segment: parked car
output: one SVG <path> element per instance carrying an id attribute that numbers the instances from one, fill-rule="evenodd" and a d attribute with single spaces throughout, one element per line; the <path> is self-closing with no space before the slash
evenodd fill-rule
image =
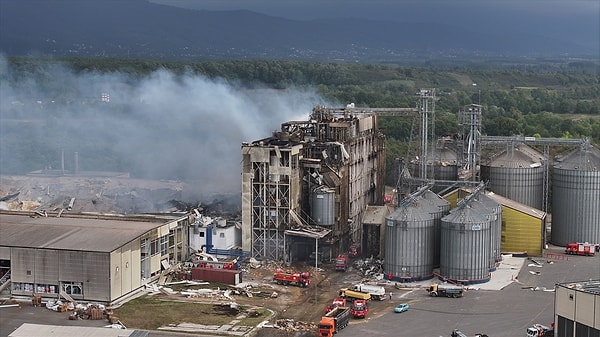
<path id="1" fill-rule="evenodd" d="M 402 303 L 395 306 L 394 311 L 396 313 L 400 313 L 408 311 L 409 307 L 410 306 L 406 303 Z"/>

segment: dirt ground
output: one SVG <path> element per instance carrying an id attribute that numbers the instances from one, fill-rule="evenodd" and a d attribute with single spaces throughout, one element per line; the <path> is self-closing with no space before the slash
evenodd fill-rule
<path id="1" fill-rule="evenodd" d="M 315 272 L 314 266 L 308 266 L 302 262 L 289 268 L 298 272 L 310 271 L 312 285 L 306 288 L 278 285 L 271 281 L 273 271 L 269 268 L 251 270 L 248 277 L 244 276 L 244 282 L 263 283 L 273 287 L 280 295 L 276 298 L 265 298 L 258 300 L 241 296 L 234 299 L 240 304 L 257 305 L 272 309 L 276 314 L 270 323 L 282 320 L 297 322 L 296 329 L 292 328 L 285 329 L 265 328 L 258 331 L 257 337 L 308 336 L 317 336 L 316 326 L 325 312 L 326 308 L 338 294 L 339 289 L 365 281 L 374 282 L 371 278 L 364 278 L 358 269 L 351 267 L 345 272 L 335 272 L 332 263 L 325 263 L 319 271 Z M 391 310 L 396 303 L 388 300 L 379 301 L 371 300 L 369 306 L 369 312 L 366 319 L 352 319 L 350 324 L 359 324 L 371 318 L 379 316 Z M 386 287 L 387 291 L 392 291 L 393 287 Z M 304 327 L 311 327 L 308 331 L 303 330 Z"/>

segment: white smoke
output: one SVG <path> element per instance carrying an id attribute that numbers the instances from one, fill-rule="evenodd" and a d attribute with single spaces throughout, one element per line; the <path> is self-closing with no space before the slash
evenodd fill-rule
<path id="1" fill-rule="evenodd" d="M 142 178 L 188 180 L 196 183 L 197 188 L 228 192 L 241 190 L 241 143 L 268 137 L 275 130 L 279 130 L 281 123 L 291 120 L 306 120 L 313 106 L 324 102 L 312 89 L 275 90 L 256 85 L 251 88 L 220 79 L 212 79 L 191 74 L 177 75 L 165 70 L 156 71 L 149 76 L 137 78 L 121 73 L 88 72 L 77 74 L 61 65 L 52 66 L 45 71 L 43 77 L 12 79 L 13 70 L 4 58 L 0 58 L 0 74 L 1 88 L 0 119 L 41 119 L 45 121 L 32 135 L 31 128 L 19 123 L 1 128 L 22 128 L 29 137 L 20 141 L 42 144 L 56 153 L 46 155 L 57 161 L 60 152 L 78 152 L 82 170 L 119 170 L 119 165 L 133 168 L 132 176 Z M 86 163 L 94 153 L 110 154 L 104 168 L 89 167 Z M 1 158 L 13 161 L 36 153 L 11 156 L 7 147 L 1 146 Z M 101 102 L 102 93 L 108 94 L 109 102 Z M 9 136 L 2 129 L 2 140 Z M 99 150 L 96 152 L 87 152 L 90 148 Z"/>

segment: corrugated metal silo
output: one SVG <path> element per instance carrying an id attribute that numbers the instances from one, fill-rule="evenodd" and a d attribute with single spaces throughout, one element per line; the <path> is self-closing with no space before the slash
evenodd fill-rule
<path id="1" fill-rule="evenodd" d="M 487 218 L 481 215 L 479 211 L 467 206 L 462 207 L 458 207 L 442 218 L 441 235 L 441 244 L 440 273 L 442 277 L 465 284 L 488 282 L 490 278 L 489 268 L 490 264 L 491 245 L 490 238 L 491 223 Z"/>
<path id="2" fill-rule="evenodd" d="M 390 280 L 405 282 L 426 279 L 433 277 L 433 251 L 435 222 L 428 202 L 424 202 L 422 198 L 418 197 L 411 201 L 404 202 L 391 214 L 386 219 L 386 229 L 384 270 Z"/>
<path id="3" fill-rule="evenodd" d="M 434 233 L 434 266 L 439 266 L 440 262 L 440 248 L 441 226 L 441 221 L 442 217 L 448 214 L 451 208 L 451 206 L 449 202 L 441 197 L 437 194 L 429 190 L 423 193 L 422 196 L 423 198 L 432 204 L 432 213 L 434 217 L 435 224 Z"/>
<path id="4" fill-rule="evenodd" d="M 470 203 L 473 209 L 477 210 L 490 221 L 490 246 L 491 250 L 490 255 L 490 272 L 496 269 L 496 262 L 501 261 L 501 248 L 502 214 L 502 205 L 488 197 L 480 193 L 475 200 Z"/>
<path id="5" fill-rule="evenodd" d="M 311 216 L 315 221 L 317 225 L 324 226 L 333 226 L 335 223 L 336 210 L 335 209 L 335 190 L 330 188 L 320 187 L 313 190 L 311 197 Z"/>
<path id="6" fill-rule="evenodd" d="M 435 149 L 435 152 L 428 157 L 427 162 L 427 179 L 446 181 L 457 181 L 459 170 L 457 162 L 458 157 L 455 151 L 448 147 L 444 146 L 444 147 Z M 411 172 L 414 177 L 421 177 L 421 162 L 419 161 L 411 163 Z M 448 186 L 445 184 L 436 184 L 430 189 L 436 193 L 445 189 Z"/>
<path id="7" fill-rule="evenodd" d="M 546 162 L 543 157 L 543 155 L 524 144 L 521 144 L 516 147 L 511 147 L 499 155 L 494 158 L 487 164 L 482 164 L 480 172 L 482 180 L 488 181 L 488 189 L 507 198 L 538 209 L 544 209 L 544 174 L 546 170 Z"/>
<path id="8" fill-rule="evenodd" d="M 557 245 L 564 246 L 572 242 L 583 242 L 600 243 L 600 150 L 590 146 L 586 149 L 581 149 L 573 152 L 554 165 L 552 179 L 552 217 L 551 242 Z"/>

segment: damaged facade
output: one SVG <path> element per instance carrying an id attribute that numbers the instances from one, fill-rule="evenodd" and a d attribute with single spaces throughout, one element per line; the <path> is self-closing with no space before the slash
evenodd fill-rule
<path id="1" fill-rule="evenodd" d="M 188 216 L 160 215 L 152 216 L 64 215 L 58 218 L 55 213 L 41 216 L 34 212 L 11 212 L 1 211 L 0 216 L 0 261 L 4 278 L 10 275 L 10 282 L 2 283 L 11 285 L 10 293 L 14 296 L 31 296 L 35 294 L 53 298 L 59 296 L 76 301 L 95 301 L 111 303 L 127 297 L 146 284 L 159 278 L 162 272 L 175 264 L 185 261 L 188 255 Z"/>
<path id="2" fill-rule="evenodd" d="M 346 250 L 351 242 L 361 242 L 361 220 L 368 205 L 383 205 L 385 161 L 385 137 L 378 127 L 378 117 L 375 113 L 350 109 L 331 109 L 318 105 L 313 110 L 308 121 L 291 121 L 282 124 L 281 129 L 268 138 L 242 144 L 242 248 L 256 258 L 290 262 L 307 257 L 319 244 L 331 256 Z"/>

